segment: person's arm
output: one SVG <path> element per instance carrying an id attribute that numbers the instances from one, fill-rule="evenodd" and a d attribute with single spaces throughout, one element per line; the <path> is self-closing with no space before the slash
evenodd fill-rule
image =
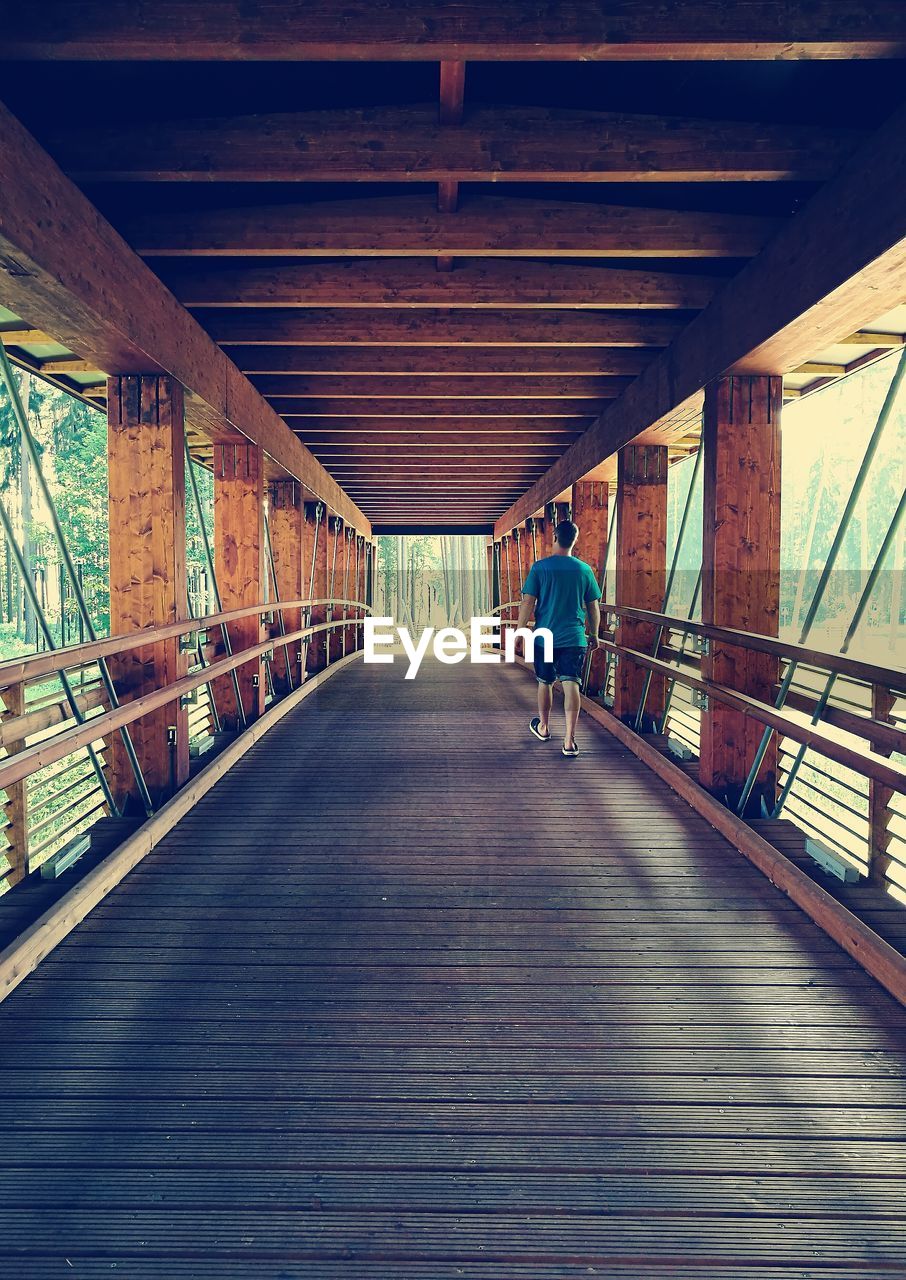
<path id="1" fill-rule="evenodd" d="M 523 593 L 519 610 L 517 626 L 521 628 L 527 627 L 530 620 L 534 613 L 536 604 L 536 596 Z"/>
<path id="2" fill-rule="evenodd" d="M 595 599 L 586 602 L 587 627 L 590 641 L 598 646 L 603 642 L 600 633 L 601 612 L 599 600 Z"/>

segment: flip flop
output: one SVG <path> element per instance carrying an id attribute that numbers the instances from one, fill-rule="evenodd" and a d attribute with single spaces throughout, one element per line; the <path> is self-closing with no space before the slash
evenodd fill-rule
<path id="1" fill-rule="evenodd" d="M 531 720 L 529 727 L 531 733 L 540 741 L 549 741 L 552 735 L 549 730 L 545 736 L 539 732 L 541 722 L 539 717 L 536 717 Z"/>
<path id="2" fill-rule="evenodd" d="M 572 747 L 566 747 L 565 744 L 562 748 L 562 756 L 569 758 L 574 758 L 578 757 L 580 753 L 578 745 L 574 743 Z"/>

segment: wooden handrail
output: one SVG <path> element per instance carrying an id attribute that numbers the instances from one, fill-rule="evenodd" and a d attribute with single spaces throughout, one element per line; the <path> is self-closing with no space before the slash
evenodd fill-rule
<path id="1" fill-rule="evenodd" d="M 722 641 L 807 665 L 811 665 L 870 684 L 878 684 L 898 692 L 906 692 L 906 669 L 886 668 L 838 653 L 830 653 L 791 642 L 736 629 L 692 621 L 657 612 L 602 602 L 602 612 L 609 613 L 673 630 L 679 630 L 711 640 Z"/>
<path id="2" fill-rule="evenodd" d="M 811 725 L 803 725 L 781 714 L 777 709 L 750 696 L 688 673 L 649 655 L 604 639 L 602 647 L 618 656 L 623 656 L 656 673 L 708 695 L 766 726 L 770 727 L 856 772 L 900 792 L 906 791 L 906 772 L 880 758 L 862 754 L 830 738 Z"/>
<path id="3" fill-rule="evenodd" d="M 179 620 L 153 627 L 144 628 L 127 634 L 108 637 L 20 658 L 0 662 L 0 688 L 87 664 L 141 647 L 194 632 L 208 630 L 255 615 L 327 605 L 372 611 L 366 602 L 331 598 L 319 598 L 265 603 L 226 611 L 200 618 Z M 284 644 L 284 636 L 274 637 L 278 645 Z M 346 619 L 352 625 L 356 619 Z"/>
<path id="4" fill-rule="evenodd" d="M 197 687 L 229 673 L 273 649 L 330 629 L 361 624 L 364 619 L 338 619 L 333 621 L 305 627 L 275 638 L 271 637 L 260 643 L 218 660 L 200 670 L 80 724 L 75 725 L 54 737 L 28 747 L 0 762 L 0 789 L 5 789 L 42 768 L 161 707 L 168 705 Z"/>

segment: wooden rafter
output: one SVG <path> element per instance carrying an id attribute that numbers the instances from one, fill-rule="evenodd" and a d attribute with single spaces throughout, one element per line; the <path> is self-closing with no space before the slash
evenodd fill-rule
<path id="1" fill-rule="evenodd" d="M 183 304 L 191 308 L 340 307 L 425 308 L 443 306 L 466 308 L 523 308 L 565 307 L 589 309 L 701 309 L 711 300 L 722 281 L 712 277 L 647 269 L 482 260 L 476 263 L 462 263 L 439 274 L 422 262 L 357 260 L 337 263 L 243 266 L 165 265 L 161 276 Z"/>
<path id="2" fill-rule="evenodd" d="M 125 216 L 122 232 L 140 254 L 179 257 L 425 256 L 497 257 L 744 258 L 756 254 L 781 220 L 747 215 L 637 208 L 579 202 L 566 203 L 522 197 L 517 193 L 505 196 L 470 196 L 460 201 L 455 216 L 440 213 L 431 197 L 421 195 L 350 199 Z"/>
<path id="3" fill-rule="evenodd" d="M 886 58 L 906 56 L 906 19 L 898 0 L 876 0 L 870 5 L 851 0 L 815 0 L 799 5 L 760 0 L 731 4 L 689 0 L 679 6 L 659 0 L 632 0 L 632 4 L 581 0 L 554 5 L 537 0 L 462 0 L 454 6 L 442 0 L 399 0 L 391 6 L 378 6 L 367 0 L 320 0 L 300 6 L 295 0 L 274 0 L 252 6 L 239 0 L 196 0 L 191 4 L 146 5 L 138 0 L 84 0 L 75 7 L 67 0 L 45 0 L 38 6 L 15 4 L 5 12 L 0 52 L 3 57 L 35 59 L 194 61 L 437 61 L 462 58 L 476 61 L 595 60 L 599 61 L 815 58 Z"/>
<path id="4" fill-rule="evenodd" d="M 439 124 L 436 107 L 345 109 L 200 120 L 164 120 L 151 125 L 83 130 L 65 127 L 50 137 L 49 146 L 58 163 L 78 181 L 129 182 L 446 182 L 687 182 L 827 180 L 853 151 L 864 134 L 854 130 L 533 108 L 476 108 L 455 129 Z"/>
<path id="5" fill-rule="evenodd" d="M 588 312 L 561 310 L 425 310 L 311 309 L 262 311 L 211 310 L 204 313 L 205 326 L 215 341 L 223 345 L 348 345 L 352 344 L 451 347 L 465 345 L 522 347 L 528 345 L 622 347 L 663 347 L 683 328 L 682 320 L 656 313 Z"/>

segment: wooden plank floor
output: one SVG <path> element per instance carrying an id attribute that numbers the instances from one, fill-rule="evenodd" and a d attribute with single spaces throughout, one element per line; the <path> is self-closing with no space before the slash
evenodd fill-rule
<path id="1" fill-rule="evenodd" d="M 589 722 L 581 725 L 582 758 L 570 762 L 526 733 L 535 687 L 522 670 L 426 665 L 413 683 L 399 669 L 352 666 L 276 727 L 0 1009 L 0 1274 L 18 1278 L 127 1276 L 130 1280 L 318 1277 L 324 1280 L 568 1280 L 582 1276 L 863 1280 L 906 1273 L 906 1012 L 616 741 Z"/>

